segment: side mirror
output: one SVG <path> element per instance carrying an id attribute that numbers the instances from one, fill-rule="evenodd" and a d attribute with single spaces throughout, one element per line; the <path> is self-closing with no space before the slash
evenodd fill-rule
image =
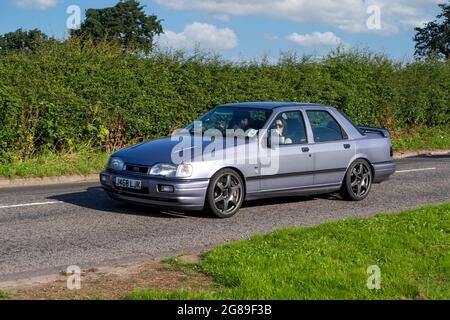
<path id="1" fill-rule="evenodd" d="M 247 137 L 251 139 L 252 139 L 256 137 L 258 133 L 258 130 L 254 129 L 250 129 L 246 134 Z"/>

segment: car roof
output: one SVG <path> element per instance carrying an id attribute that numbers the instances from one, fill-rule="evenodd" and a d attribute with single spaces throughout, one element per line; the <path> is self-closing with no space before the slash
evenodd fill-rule
<path id="1" fill-rule="evenodd" d="M 252 108 L 271 109 L 269 110 L 284 107 L 289 107 L 293 106 L 302 107 L 329 107 L 324 105 L 318 104 L 307 103 L 289 102 L 244 102 L 242 103 L 232 103 L 220 105 L 219 107 L 225 107 L 248 108 Z"/>

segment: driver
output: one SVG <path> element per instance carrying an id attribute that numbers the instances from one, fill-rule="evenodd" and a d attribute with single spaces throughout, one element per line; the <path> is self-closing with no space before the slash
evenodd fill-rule
<path id="1" fill-rule="evenodd" d="M 287 125 L 286 121 L 284 119 L 280 117 L 275 120 L 273 124 L 273 130 L 275 134 L 276 137 L 279 137 L 279 143 L 282 144 L 292 144 L 293 142 L 291 138 L 286 138 Z"/>

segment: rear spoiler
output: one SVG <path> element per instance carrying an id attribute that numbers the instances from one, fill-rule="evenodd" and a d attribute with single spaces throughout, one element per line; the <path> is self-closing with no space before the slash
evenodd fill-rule
<path id="1" fill-rule="evenodd" d="M 362 134 L 373 133 L 377 134 L 386 138 L 390 138 L 390 134 L 388 130 L 386 129 L 373 127 L 361 126 L 357 126 L 358 129 Z"/>

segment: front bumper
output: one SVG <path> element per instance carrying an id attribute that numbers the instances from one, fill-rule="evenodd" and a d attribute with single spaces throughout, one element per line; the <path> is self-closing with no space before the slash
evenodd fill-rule
<path id="1" fill-rule="evenodd" d="M 117 173 L 105 171 L 100 174 L 100 181 L 103 188 L 109 196 L 115 199 L 131 203 L 169 209 L 192 210 L 203 210 L 209 179 L 172 179 L 158 178 L 141 175 L 136 175 L 128 173 Z M 117 177 L 127 178 L 142 181 L 142 186 L 141 190 L 135 190 L 118 187 L 115 183 Z M 170 193 L 168 192 L 161 192 L 158 186 L 165 185 L 173 186 L 174 191 Z"/>
<path id="2" fill-rule="evenodd" d="M 396 165 L 394 161 L 388 161 L 386 162 L 379 163 L 375 163 L 373 164 L 374 170 L 374 183 L 380 183 L 389 179 L 390 176 L 395 173 L 396 169 Z"/>

